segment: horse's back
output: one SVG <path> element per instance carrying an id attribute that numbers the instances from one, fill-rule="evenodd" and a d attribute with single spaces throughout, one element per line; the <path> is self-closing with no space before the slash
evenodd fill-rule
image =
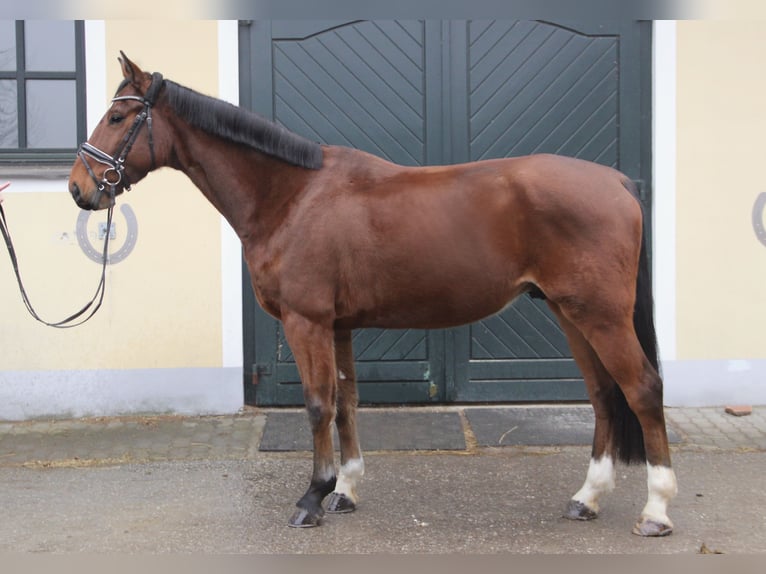
<path id="1" fill-rule="evenodd" d="M 384 196 L 388 198 L 397 193 L 410 195 L 418 190 L 426 194 L 438 190 L 446 194 L 452 191 L 461 191 L 473 199 L 484 193 L 499 195 L 527 194 L 532 201 L 556 203 L 587 200 L 624 199 L 632 196 L 628 177 L 612 167 L 572 157 L 543 153 L 517 157 L 489 159 L 465 163 L 430 166 L 402 166 L 363 151 L 339 146 L 326 146 L 329 169 L 334 178 L 332 187 L 351 193 L 362 193 L 367 197 Z M 346 186 L 340 180 L 354 181 L 354 185 Z"/>

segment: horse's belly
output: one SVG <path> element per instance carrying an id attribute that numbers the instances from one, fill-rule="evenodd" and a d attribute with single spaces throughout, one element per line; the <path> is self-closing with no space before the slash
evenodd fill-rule
<path id="1" fill-rule="evenodd" d="M 390 283 L 384 280 L 379 281 L 357 300 L 364 303 L 346 316 L 339 318 L 339 324 L 352 328 L 365 327 L 392 328 L 420 328 L 427 329 L 452 327 L 477 321 L 500 311 L 525 290 L 524 285 L 505 280 L 474 275 L 470 277 L 419 276 Z"/>

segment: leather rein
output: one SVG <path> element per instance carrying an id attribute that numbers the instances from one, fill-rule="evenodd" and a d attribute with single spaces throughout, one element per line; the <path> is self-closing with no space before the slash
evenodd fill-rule
<path id="1" fill-rule="evenodd" d="M 100 307 L 104 297 L 106 274 L 106 267 L 108 259 L 109 230 L 111 226 L 113 207 L 108 208 L 107 221 L 107 228 L 104 242 L 103 255 L 103 261 L 100 279 L 95 293 L 91 300 L 77 312 L 58 322 L 50 322 L 41 318 L 32 306 L 21 279 L 17 257 L 7 225 L 5 213 L 0 203 L 0 230 L 3 235 L 24 304 L 31 316 L 39 322 L 51 327 L 60 328 L 70 328 L 83 324 L 93 316 Z M 83 317 L 89 310 L 89 314 Z"/>

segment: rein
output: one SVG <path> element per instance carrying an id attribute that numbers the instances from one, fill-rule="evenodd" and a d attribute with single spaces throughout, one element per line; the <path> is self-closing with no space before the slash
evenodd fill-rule
<path id="1" fill-rule="evenodd" d="M 33 308 L 24 287 L 20 273 L 16 254 L 7 225 L 5 214 L 1 204 L 0 206 L 0 227 L 13 267 L 23 301 L 29 313 L 39 322 L 54 328 L 70 328 L 83 324 L 93 316 L 100 307 L 104 297 L 106 278 L 106 267 L 108 259 L 108 250 L 109 238 L 112 221 L 113 206 L 108 207 L 107 218 L 107 225 L 103 251 L 103 260 L 100 280 L 95 293 L 90 301 L 77 312 L 58 322 L 49 322 L 42 319 Z"/>
<path id="2" fill-rule="evenodd" d="M 145 108 L 137 115 L 122 141 L 121 146 L 114 156 L 107 153 L 87 142 L 83 142 L 78 150 L 77 155 L 84 165 L 86 170 L 96 185 L 98 190 L 90 202 L 94 207 L 98 206 L 102 195 L 109 185 L 110 207 L 114 205 L 117 186 L 124 181 L 124 189 L 128 192 L 131 188 L 130 180 L 125 172 L 125 161 L 137 138 L 141 127 L 146 123 L 148 132 L 148 140 L 153 170 L 156 166 L 153 138 L 151 111 L 160 90 L 163 85 L 163 78 L 161 74 L 155 72 L 152 76 L 152 82 L 144 96 L 118 96 L 113 98 L 111 102 L 133 100 L 141 102 Z M 86 158 L 90 158 L 104 165 L 108 166 L 99 180 Z"/>

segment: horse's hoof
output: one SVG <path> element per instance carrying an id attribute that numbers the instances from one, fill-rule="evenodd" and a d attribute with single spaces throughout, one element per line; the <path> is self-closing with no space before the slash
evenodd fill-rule
<path id="1" fill-rule="evenodd" d="M 564 517 L 571 520 L 577 520 L 584 521 L 596 519 L 598 515 L 597 512 L 591 509 L 582 502 L 573 499 L 569 501 Z"/>
<path id="2" fill-rule="evenodd" d="M 673 532 L 673 525 L 667 524 L 646 518 L 640 518 L 634 527 L 632 533 L 640 536 L 649 537 L 661 537 L 669 535 Z"/>
<path id="3" fill-rule="evenodd" d="M 288 526 L 295 528 L 309 528 L 319 526 L 322 518 L 322 513 L 311 512 L 302 508 L 297 508 L 296 510 L 289 520 Z"/>
<path id="4" fill-rule="evenodd" d="M 355 503 L 347 495 L 333 491 L 329 497 L 327 507 L 326 509 L 328 513 L 340 514 L 353 512 L 356 508 Z"/>

